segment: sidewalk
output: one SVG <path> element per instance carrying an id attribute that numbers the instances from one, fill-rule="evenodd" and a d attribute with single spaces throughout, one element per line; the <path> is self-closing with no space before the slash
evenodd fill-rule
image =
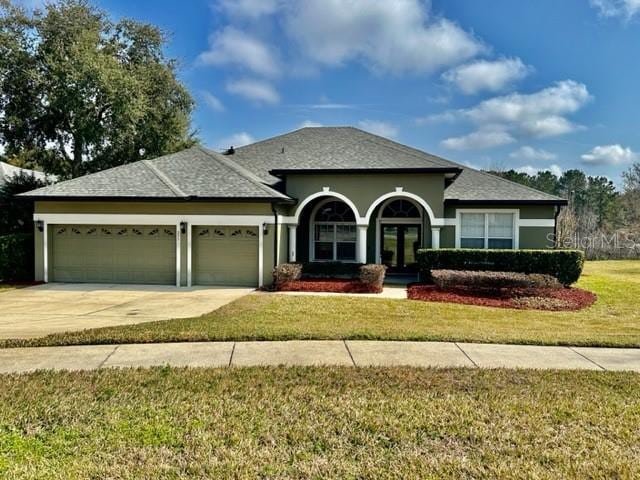
<path id="1" fill-rule="evenodd" d="M 41 369 L 70 370 L 91 370 L 110 367 L 146 367 L 164 365 L 180 367 L 211 367 L 277 365 L 297 366 L 314 365 L 369 366 L 461 367 L 484 368 L 580 369 L 601 370 L 626 370 L 640 372 L 640 349 L 534 346 L 440 342 L 364 341 L 337 341 L 218 342 L 108 345 L 0 349 L 0 373 L 26 372 Z"/>

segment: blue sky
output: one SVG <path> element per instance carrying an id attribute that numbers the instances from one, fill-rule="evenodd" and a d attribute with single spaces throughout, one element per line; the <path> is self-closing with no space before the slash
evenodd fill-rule
<path id="1" fill-rule="evenodd" d="M 640 157 L 639 119 L 640 93 L 640 64 L 637 60 L 640 43 L 640 0 L 432 0 L 185 0 L 97 0 L 97 4 L 116 17 L 126 16 L 157 24 L 170 34 L 167 53 L 181 61 L 180 75 L 197 101 L 193 124 L 204 143 L 217 149 L 269 137 L 306 125 L 354 125 L 441 156 L 481 168 L 550 169 L 555 172 L 575 167 L 619 181 L 621 172 Z"/>

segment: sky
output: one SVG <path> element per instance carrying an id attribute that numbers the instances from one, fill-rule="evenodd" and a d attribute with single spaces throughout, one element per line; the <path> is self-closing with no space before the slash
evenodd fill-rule
<path id="1" fill-rule="evenodd" d="M 530 173 L 546 169 L 558 174 L 570 168 L 580 168 L 592 175 L 605 175 L 619 184 L 622 172 L 640 158 L 639 118 L 640 102 L 640 0 L 268 0 L 93 0 L 115 18 L 128 17 L 158 25 L 168 34 L 167 55 L 180 61 L 179 75 L 197 101 L 192 123 L 203 143 L 217 149 L 238 146 L 306 126 L 352 125 L 472 167 L 490 169 L 516 169 Z M 32 7 L 41 0 L 20 0 Z"/>

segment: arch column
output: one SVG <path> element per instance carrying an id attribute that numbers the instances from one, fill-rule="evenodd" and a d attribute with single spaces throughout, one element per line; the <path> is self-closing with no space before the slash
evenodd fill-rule
<path id="1" fill-rule="evenodd" d="M 440 235 L 441 227 L 432 227 L 431 230 L 431 248 L 434 249 L 440 249 Z"/>
<path id="2" fill-rule="evenodd" d="M 356 261 L 359 263 L 366 264 L 367 262 L 367 235 L 368 225 L 357 225 Z"/>
<path id="3" fill-rule="evenodd" d="M 288 257 L 288 261 L 292 263 L 296 261 L 296 253 L 297 231 L 297 225 L 293 225 L 289 224 L 288 227 L 288 238 L 289 246 L 288 250 L 289 254 Z"/>

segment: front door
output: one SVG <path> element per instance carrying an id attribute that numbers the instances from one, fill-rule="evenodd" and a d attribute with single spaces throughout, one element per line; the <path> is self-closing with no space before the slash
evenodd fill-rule
<path id="1" fill-rule="evenodd" d="M 382 247 L 381 251 L 382 263 L 388 267 L 389 273 L 408 273 L 417 272 L 416 253 L 421 244 L 421 226 L 412 224 L 383 224 L 381 230 L 381 243 Z"/>

